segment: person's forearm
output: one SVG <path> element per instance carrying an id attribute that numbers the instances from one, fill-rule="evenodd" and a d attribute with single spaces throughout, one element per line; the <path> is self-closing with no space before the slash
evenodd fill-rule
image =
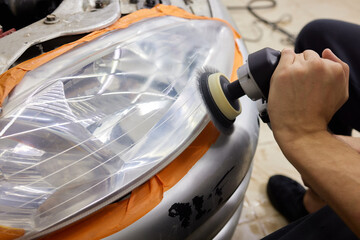
<path id="1" fill-rule="evenodd" d="M 310 135 L 305 135 L 298 138 L 289 138 L 283 139 L 278 136 L 278 142 L 284 154 L 300 173 L 305 181 L 311 186 L 344 221 L 360 238 L 360 206 L 359 202 L 360 196 L 360 155 L 348 145 L 338 139 L 326 131 L 321 131 Z"/>
<path id="2" fill-rule="evenodd" d="M 335 135 L 335 137 L 349 145 L 351 147 L 359 153 L 360 153 L 360 138 L 358 137 L 345 136 L 339 135 Z"/>

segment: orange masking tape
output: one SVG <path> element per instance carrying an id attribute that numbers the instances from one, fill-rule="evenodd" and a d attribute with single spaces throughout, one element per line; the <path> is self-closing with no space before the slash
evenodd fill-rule
<path id="1" fill-rule="evenodd" d="M 208 150 L 218 137 L 219 133 L 215 127 L 210 123 L 188 148 L 169 165 L 145 183 L 132 191 L 130 198 L 109 205 L 103 208 L 89 216 L 53 233 L 51 233 L 42 239 L 100 239 L 122 230 L 142 217 L 160 203 L 163 197 L 163 193 L 168 190 L 181 180 L 194 165 Z M 217 20 L 226 23 L 233 31 L 234 39 L 240 38 L 240 35 L 234 30 L 232 26 L 222 19 L 204 17 L 194 15 L 174 6 L 157 5 L 153 8 L 140 10 L 121 18 L 114 24 L 104 29 L 96 31 L 74 42 L 66 44 L 58 48 L 22 63 L 0 75 L 0 107 L 6 97 L 10 92 L 22 79 L 26 72 L 30 71 L 83 43 L 94 39 L 102 35 L 107 32 L 117 29 L 125 28 L 134 23 L 147 18 L 166 16 L 174 16 L 189 19 L 208 19 Z M 24 235 L 24 230 L 4 227 L 0 227 L 0 239 L 12 240 Z M 233 70 L 231 80 L 236 80 L 236 71 L 243 63 L 243 59 L 241 53 L 235 43 L 235 49 Z M 6 232 L 9 235 L 1 235 Z"/>
<path id="2" fill-rule="evenodd" d="M 13 228 L 2 226 L 0 226 L 0 239 L 3 240 L 12 240 L 20 237 L 24 235 L 25 233 L 25 231 L 23 229 Z"/>

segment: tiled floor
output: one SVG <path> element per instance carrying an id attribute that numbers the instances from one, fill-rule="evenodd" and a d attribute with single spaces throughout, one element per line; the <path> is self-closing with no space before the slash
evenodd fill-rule
<path id="1" fill-rule="evenodd" d="M 243 239 L 248 240 L 258 239 L 287 224 L 285 220 L 271 206 L 267 198 L 265 190 L 267 180 L 271 175 L 280 173 L 294 178 L 301 181 L 301 178 L 297 171 L 292 167 L 285 158 L 274 140 L 272 133 L 266 125 L 262 124 L 260 130 L 260 136 L 257 150 L 254 160 L 254 169 L 248 190 L 245 198 L 245 202 L 242 215 L 233 238 L 233 240 Z M 257 10 L 256 12 L 265 18 L 271 21 L 276 21 L 282 18 L 286 20 L 290 15 L 291 21 L 283 23 L 280 25 L 291 33 L 296 35 L 307 22 L 319 18 L 327 18 L 338 19 L 360 24 L 359 11 L 360 13 L 360 2 L 357 0 L 285 0 L 276 0 L 277 5 L 273 8 Z M 254 23 L 255 18 L 246 11 L 248 10 L 229 8 L 230 12 L 239 29 L 241 35 L 246 39 L 254 39 L 258 37 L 261 29 L 262 35 L 261 40 L 257 42 L 245 41 L 249 52 L 255 51 L 265 47 L 270 47 L 281 50 L 285 47 L 292 47 L 283 41 L 284 37 L 281 33 L 275 32 L 269 27 L 261 23 Z M 241 6 L 245 6 L 250 0 L 222 0 L 228 7 Z M 258 4 L 265 5 L 267 1 L 259 1 Z"/>

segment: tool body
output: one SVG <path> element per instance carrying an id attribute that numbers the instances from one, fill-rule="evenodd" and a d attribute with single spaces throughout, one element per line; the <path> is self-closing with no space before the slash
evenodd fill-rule
<path id="1" fill-rule="evenodd" d="M 246 63 L 237 70 L 238 80 L 231 83 L 222 73 L 217 73 L 205 72 L 201 75 L 199 80 L 201 93 L 205 102 L 215 121 L 219 122 L 223 127 L 227 128 L 231 127 L 236 118 L 241 112 L 241 106 L 239 98 L 246 95 L 254 101 L 262 99 L 266 102 L 268 98 L 271 77 L 279 62 L 281 54 L 279 51 L 269 48 L 265 48 L 248 55 L 248 59 Z M 267 115 L 266 108 L 264 112 L 260 112 L 260 116 L 264 122 L 269 122 Z"/>

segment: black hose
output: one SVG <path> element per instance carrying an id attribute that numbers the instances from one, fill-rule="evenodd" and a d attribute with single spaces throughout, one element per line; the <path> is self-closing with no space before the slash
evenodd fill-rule
<path id="1" fill-rule="evenodd" d="M 287 37 L 286 40 L 289 43 L 293 45 L 295 44 L 296 36 L 290 33 L 278 25 L 279 21 L 270 21 L 264 18 L 254 11 L 256 10 L 263 9 L 267 9 L 276 7 L 277 4 L 275 0 L 252 0 L 245 6 L 229 6 L 228 9 L 230 10 L 245 9 L 259 21 L 269 26 L 275 31 L 281 32 L 283 34 Z M 264 5 L 255 5 L 255 3 L 260 3 L 258 2 L 262 2 L 267 3 Z"/>

